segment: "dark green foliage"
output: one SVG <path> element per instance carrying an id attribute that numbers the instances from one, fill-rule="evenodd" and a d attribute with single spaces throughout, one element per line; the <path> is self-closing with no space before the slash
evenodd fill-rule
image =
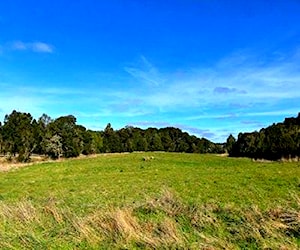
<path id="1" fill-rule="evenodd" d="M 226 144 L 226 149 L 229 154 L 232 154 L 234 145 L 236 141 L 236 140 L 231 133 L 227 139 Z"/>
<path id="2" fill-rule="evenodd" d="M 113 153 L 118 152 L 122 152 L 121 147 L 121 142 L 119 134 L 115 132 L 110 123 L 108 123 L 105 129 L 103 134 L 103 138 L 104 152 L 111 152 Z"/>
<path id="3" fill-rule="evenodd" d="M 149 151 L 183 152 L 192 153 L 224 153 L 226 149 L 230 156 L 247 157 L 258 159 L 265 158 L 263 159 L 277 160 L 283 158 L 290 158 L 300 157 L 300 112 L 296 118 L 286 118 L 283 123 L 274 124 L 257 132 L 249 133 L 239 133 L 237 140 L 231 135 L 228 138 L 226 144 L 216 144 L 204 138 L 198 138 L 180 130 L 179 128 L 168 127 L 159 129 L 155 128 L 142 129 L 128 126 L 119 130 L 114 130 L 109 122 L 104 131 L 94 131 L 88 130 L 84 127 L 76 124 L 76 119 L 73 115 L 63 116 L 53 120 L 44 113 L 37 121 L 28 113 L 22 113 L 14 110 L 10 115 L 6 115 L 3 124 L 0 123 L 0 152 L 9 158 L 16 157 L 18 161 L 24 162 L 29 161 L 32 153 L 49 156 L 55 160 L 61 156 L 68 157 L 76 157 L 82 154 L 86 155 L 103 152 L 111 153 L 118 152 Z"/>
<path id="4" fill-rule="evenodd" d="M 61 137 L 62 148 L 63 156 L 68 157 L 75 157 L 79 156 L 82 150 L 83 146 L 82 139 L 82 135 L 85 131 L 85 128 L 81 126 L 76 125 L 76 119 L 74 116 L 70 115 L 68 116 L 64 116 L 60 117 L 53 122 L 49 124 L 50 128 L 50 132 L 51 131 L 53 135 L 57 135 Z"/>
<path id="5" fill-rule="evenodd" d="M 201 153 L 224 153 L 224 148 L 222 144 L 216 144 L 204 138 L 200 139 L 194 136 L 190 136 L 188 133 L 184 132 L 177 128 L 170 127 L 158 129 L 154 128 L 149 128 L 145 130 L 129 126 L 116 131 L 112 128 L 110 122 L 106 127 L 103 133 L 103 152 L 122 152 L 145 151 L 157 151 L 178 152 Z"/>
<path id="6" fill-rule="evenodd" d="M 258 159 L 262 159 L 277 160 L 282 158 L 289 159 L 297 157 L 300 157 L 300 112 L 297 118 L 286 118 L 283 123 L 274 124 L 266 128 L 261 129 L 259 132 L 245 133 L 240 133 L 236 142 L 232 136 L 228 137 L 226 146 L 230 156 L 243 157 L 248 157 Z"/>
<path id="7" fill-rule="evenodd" d="M 161 138 L 157 132 L 156 132 L 150 137 L 149 144 L 149 150 L 152 151 L 163 151 L 164 149 L 163 142 L 162 144 Z M 182 152 L 186 151 L 185 150 L 185 148 L 183 148 Z"/>
<path id="8" fill-rule="evenodd" d="M 62 156 L 67 157 L 76 157 L 82 154 L 86 155 L 103 152 L 111 153 L 118 152 L 151 151 L 185 152 L 194 153 L 224 153 L 224 145 L 216 144 L 204 138 L 200 139 L 195 136 L 191 136 L 177 128 L 170 127 L 158 129 L 154 128 L 149 128 L 145 130 L 129 126 L 115 131 L 109 122 L 103 131 L 94 131 L 88 130 L 83 126 L 76 124 L 76 119 L 73 115 L 63 116 L 53 120 L 48 115 L 43 114 L 36 122 L 29 113 L 23 113 L 14 111 L 9 115 L 5 116 L 4 125 L 0 124 L 0 153 L 7 155 L 10 157 L 16 156 L 19 161 L 29 161 L 32 153 L 40 155 L 46 155 L 54 160 Z"/>
<path id="9" fill-rule="evenodd" d="M 29 161 L 31 154 L 36 146 L 36 142 L 34 136 L 34 127 L 36 124 L 36 122 L 29 113 L 24 113 L 18 112 L 14 110 L 10 115 L 6 115 L 4 120 L 4 124 L 1 130 L 2 138 L 2 144 L 1 148 L 4 153 L 8 153 L 11 155 L 9 156 L 18 154 L 18 160 L 24 162 Z"/>

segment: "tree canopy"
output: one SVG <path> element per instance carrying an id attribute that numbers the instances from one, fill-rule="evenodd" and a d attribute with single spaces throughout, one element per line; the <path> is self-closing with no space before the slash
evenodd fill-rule
<path id="1" fill-rule="evenodd" d="M 300 114 L 299 112 L 297 118 L 287 118 L 281 123 L 273 124 L 266 128 L 262 128 L 258 133 L 257 131 L 250 133 L 240 133 L 236 141 L 232 136 L 228 136 L 226 147 L 230 156 L 239 157 L 250 157 L 256 159 L 261 159 L 276 160 L 284 158 L 288 159 L 300 157 Z"/>
<path id="2" fill-rule="evenodd" d="M 114 130 L 109 122 L 103 131 L 94 131 L 86 129 L 84 126 L 77 124 L 77 119 L 72 115 L 63 116 L 53 119 L 44 113 L 37 121 L 28 113 L 19 112 L 14 110 L 11 114 L 5 116 L 3 126 L 0 122 L 0 153 L 10 157 L 16 156 L 19 161 L 29 161 L 32 154 L 45 155 L 51 158 L 56 159 L 60 157 L 75 157 L 81 154 L 109 153 L 118 152 L 147 151 L 189 152 L 190 153 L 220 153 L 224 152 L 223 146 L 212 142 L 204 138 L 198 138 L 173 127 L 161 128 L 160 129 L 154 128 L 143 129 L 131 126 L 127 126 L 118 130 Z"/>
<path id="3" fill-rule="evenodd" d="M 159 151 L 176 152 L 199 153 L 223 153 L 226 149 L 230 156 L 237 157 L 248 157 L 258 159 L 262 159 L 277 160 L 283 158 L 293 158 L 300 157 L 300 112 L 296 118 L 286 118 L 284 121 L 251 133 L 240 133 L 236 139 L 231 134 L 227 139 L 226 144 L 216 144 L 204 138 L 199 138 L 182 131 L 178 128 L 171 127 L 161 128 L 150 128 L 144 129 L 128 126 L 115 131 L 109 122 L 103 131 L 94 131 L 86 129 L 84 126 L 77 124 L 77 119 L 72 115 L 63 116 L 53 119 L 44 113 L 38 120 L 35 120 L 30 113 L 19 112 L 14 110 L 11 114 L 5 116 L 3 123 L 0 122 L 0 153 L 6 156 L 10 159 L 15 156 L 18 161 L 27 162 L 32 154 L 45 155 L 53 159 L 61 157 L 76 157 L 82 154 L 86 154 L 143 151 Z"/>

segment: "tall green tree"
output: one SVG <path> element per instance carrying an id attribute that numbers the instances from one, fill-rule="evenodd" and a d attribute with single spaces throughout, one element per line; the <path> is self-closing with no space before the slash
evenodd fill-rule
<path id="1" fill-rule="evenodd" d="M 108 153 L 121 152 L 122 152 L 122 148 L 121 141 L 119 135 L 112 127 L 110 123 L 108 123 L 104 131 L 103 135 L 103 139 L 104 151 Z"/>
<path id="2" fill-rule="evenodd" d="M 226 149 L 229 155 L 232 155 L 233 153 L 234 145 L 236 142 L 236 140 L 232 134 L 230 134 L 227 139 L 226 142 Z"/>
<path id="3" fill-rule="evenodd" d="M 33 151 L 36 146 L 33 131 L 33 118 L 30 113 L 26 113 L 18 112 L 14 110 L 10 115 L 6 115 L 4 120 L 4 124 L 2 129 L 2 133 L 4 144 L 5 152 L 7 152 L 11 155 L 15 155 L 18 154 L 18 160 L 26 162 L 30 160 L 30 157 Z"/>
<path id="4" fill-rule="evenodd" d="M 62 153 L 64 157 L 74 157 L 79 156 L 82 151 L 83 147 L 82 131 L 82 127 L 76 125 L 76 119 L 73 115 L 70 115 L 66 116 L 62 116 L 58 118 L 52 122 L 48 125 L 49 127 L 50 138 L 51 138 L 56 135 L 60 138 L 62 146 Z"/>

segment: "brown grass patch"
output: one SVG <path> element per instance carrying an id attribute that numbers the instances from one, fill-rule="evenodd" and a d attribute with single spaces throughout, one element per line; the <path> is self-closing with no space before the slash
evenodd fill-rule
<path id="1" fill-rule="evenodd" d="M 54 244 L 54 248 L 65 244 L 71 248 L 97 248 L 102 245 L 111 248 L 126 249 L 135 248 L 158 249 L 237 249 L 241 248 L 264 249 L 299 249 L 300 229 L 300 207 L 299 198 L 295 197 L 297 207 L 291 208 L 275 207 L 264 211 L 256 206 L 241 209 L 233 205 L 205 204 L 185 204 L 173 193 L 165 189 L 158 197 L 149 200 L 143 204 L 113 208 L 97 209 L 86 215 L 79 216 L 64 206 L 51 199 L 42 206 L 35 205 L 28 201 L 24 201 L 13 204 L 0 203 L 0 248 L 44 248 L 50 244 Z"/>

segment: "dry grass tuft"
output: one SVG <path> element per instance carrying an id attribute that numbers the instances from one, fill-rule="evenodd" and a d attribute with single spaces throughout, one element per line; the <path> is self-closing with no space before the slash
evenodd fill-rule
<path id="1" fill-rule="evenodd" d="M 299 211 L 289 209 L 287 210 L 280 208 L 276 208 L 278 209 L 272 209 L 269 211 L 269 215 L 273 222 L 273 226 L 279 230 L 283 230 L 287 235 L 291 236 L 300 237 L 300 210 L 297 210 Z"/>
<path id="2" fill-rule="evenodd" d="M 164 237 L 163 238 L 165 242 L 161 242 L 163 243 L 170 244 L 179 244 L 182 242 L 182 238 L 179 232 L 176 222 L 170 218 L 166 218 L 160 225 L 159 230 L 160 228 L 161 233 L 160 237 Z"/>
<path id="3" fill-rule="evenodd" d="M 97 245 L 98 242 L 101 242 L 101 239 L 99 233 L 90 225 L 89 224 L 85 218 L 75 217 L 74 217 L 71 222 L 73 227 L 75 231 L 74 241 L 78 242 L 82 242 L 84 241 L 88 242 L 91 246 Z"/>
<path id="4" fill-rule="evenodd" d="M 180 235 L 175 222 L 167 218 L 162 222 L 152 223 L 148 222 L 144 223 L 138 220 L 132 208 L 121 208 L 113 209 L 105 213 L 98 211 L 87 218 L 86 223 L 92 227 L 95 232 L 96 230 L 102 239 L 109 239 L 117 244 L 121 242 L 128 244 L 132 242 L 140 246 L 146 246 L 154 248 L 170 245 L 177 244 L 181 241 Z"/>
<path id="5" fill-rule="evenodd" d="M 182 213 L 186 208 L 181 202 L 175 195 L 174 193 L 167 189 L 164 189 L 158 198 L 152 199 L 149 200 L 146 205 L 143 205 L 143 207 L 150 211 L 160 210 L 167 214 L 168 216 L 173 217 Z"/>
<path id="6" fill-rule="evenodd" d="M 215 213 L 218 209 L 218 206 L 214 204 L 208 204 L 198 207 L 196 206 L 192 208 L 190 212 L 188 213 L 192 226 L 199 231 L 201 231 L 205 228 L 207 227 L 216 228 L 220 227 L 221 223 Z"/>
<path id="7" fill-rule="evenodd" d="M 47 214 L 48 214 L 53 217 L 58 224 L 62 224 L 64 221 L 64 212 L 60 209 L 58 207 L 56 203 L 56 202 L 51 199 L 50 199 L 47 204 L 43 207 L 43 212 Z"/>
<path id="8" fill-rule="evenodd" d="M 217 204 L 189 205 L 184 203 L 170 191 L 164 190 L 160 196 L 143 204 L 118 208 L 97 209 L 89 214 L 79 216 L 72 212 L 66 207 L 62 207 L 54 200 L 50 200 L 43 206 L 37 206 L 27 201 L 12 204 L 0 203 L 0 248 L 12 249 L 17 248 L 48 248 L 55 243 L 54 248 L 65 244 L 66 248 L 97 248 L 102 245 L 111 248 L 125 248 L 168 249 L 172 248 L 207 249 L 299 249 L 300 227 L 300 204 L 296 207 L 285 208 L 281 207 L 274 208 L 263 211 L 257 206 L 242 209 L 233 205 L 221 206 Z"/>
<path id="9" fill-rule="evenodd" d="M 139 234 L 141 230 L 141 229 L 136 219 L 132 214 L 132 210 L 130 209 L 116 209 L 118 210 L 114 211 L 111 215 L 115 223 L 115 228 L 118 233 L 123 237 L 127 239 L 136 239 Z"/>
<path id="10" fill-rule="evenodd" d="M 36 209 L 33 205 L 32 203 L 25 201 L 14 204 L 9 205 L 4 203 L 0 203 L 0 215 L 3 220 L 12 221 L 17 222 L 22 224 L 25 223 L 30 223 L 38 220 L 37 210 Z"/>

